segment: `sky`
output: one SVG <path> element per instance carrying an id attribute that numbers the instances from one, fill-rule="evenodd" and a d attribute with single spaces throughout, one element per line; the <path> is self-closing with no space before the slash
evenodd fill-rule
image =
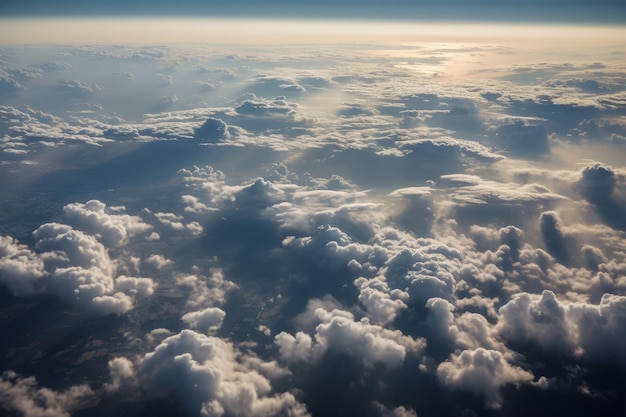
<path id="1" fill-rule="evenodd" d="M 0 383 L 0 414 L 23 417 L 180 417 L 363 416 L 370 417 L 489 416 L 624 416 L 626 409 L 626 31 L 622 5 L 610 2 L 527 2 L 515 8 L 489 1 L 475 2 L 468 13 L 464 3 L 362 2 L 323 2 L 307 7 L 281 2 L 210 2 L 3 2 L 0 8 Z"/>
<path id="2" fill-rule="evenodd" d="M 379 1 L 375 0 L 356 0 L 304 2 L 277 0 L 260 2 L 249 0 L 221 1 L 191 0 L 172 2 L 168 0 L 134 1 L 111 0 L 106 2 L 66 0 L 52 2 L 36 0 L 19 1 L 7 0 L 0 7 L 0 14 L 6 16 L 45 16 L 49 17 L 70 16 L 165 16 L 240 17 L 376 19 L 427 20 L 522 21 L 597 23 L 601 22 L 623 23 L 626 18 L 623 2 L 616 0 L 578 0 L 568 1 L 558 0 L 542 1 L 506 2 L 491 0 L 482 0 L 471 2 L 456 0 L 439 1 L 429 0 L 412 1 L 402 0 Z"/>

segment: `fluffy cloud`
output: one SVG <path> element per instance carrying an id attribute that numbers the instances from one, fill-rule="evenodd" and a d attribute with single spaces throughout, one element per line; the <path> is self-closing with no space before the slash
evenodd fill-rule
<path id="1" fill-rule="evenodd" d="M 213 416 L 229 415 L 238 416 L 265 416 L 282 415 L 301 416 L 308 415 L 306 407 L 289 392 L 275 393 L 265 371 L 269 364 L 249 359 L 227 342 L 221 339 L 204 335 L 188 330 L 184 330 L 178 334 L 165 339 L 155 349 L 140 359 L 136 366 L 136 374 L 141 386 L 149 395 L 158 397 L 176 394 L 187 412 L 192 415 Z"/>
<path id="2" fill-rule="evenodd" d="M 319 307 L 314 313 L 314 320 L 318 322 L 313 338 L 305 333 L 299 332 L 294 336 L 283 331 L 274 338 L 279 349 L 281 357 L 289 361 L 305 361 L 318 358 L 327 351 L 349 355 L 369 366 L 379 363 L 392 367 L 401 365 L 407 354 L 418 353 L 424 348 L 424 341 L 420 339 L 414 339 L 397 330 L 390 330 L 377 325 L 371 324 L 367 318 L 356 321 L 354 316 L 349 312 L 337 309 L 329 311 Z"/>
<path id="3" fill-rule="evenodd" d="M 626 358 L 623 353 L 624 343 L 623 331 L 626 320 L 624 309 L 626 298 L 622 296 L 605 294 L 598 305 L 578 302 L 560 302 L 552 291 L 544 291 L 540 296 L 523 293 L 516 296 L 511 301 L 500 308 L 500 320 L 497 327 L 499 335 L 513 346 L 522 347 L 529 343 L 552 354 L 562 354 L 577 357 L 584 356 L 593 361 L 607 361 L 624 366 Z"/>
<path id="4" fill-rule="evenodd" d="M 61 75 L 91 82 L 57 82 L 41 64 L 29 64 L 41 50 L 13 48 L 1 51 L 0 88 L 9 93 L 0 97 L 0 181 L 7 186 L 0 216 L 7 237 L 0 238 L 0 282 L 14 294 L 25 296 L 46 292 L 61 296 L 49 328 L 67 328 L 65 309 L 78 305 L 104 314 L 134 311 L 125 318 L 84 316 L 92 337 L 110 357 L 109 378 L 102 387 L 104 412 L 117 407 L 117 396 L 128 396 L 143 410 L 145 400 L 175 398 L 190 415 L 306 415 L 302 400 L 314 414 L 442 415 L 485 414 L 473 396 L 453 393 L 457 389 L 476 394 L 505 414 L 526 413 L 537 391 L 556 410 L 588 404 L 595 414 L 616 409 L 624 370 L 625 218 L 626 184 L 622 158 L 624 135 L 621 55 L 572 47 L 571 56 L 556 48 L 559 63 L 535 64 L 539 51 L 517 55 L 499 41 L 489 45 L 420 44 L 407 47 L 301 45 L 283 50 L 159 46 L 63 47 L 48 55 L 71 63 L 72 72 Z M 7 323 L 24 323 L 25 332 L 5 332 L 8 365 L 22 361 L 21 348 L 36 335 L 22 309 L 46 305 L 43 296 L 22 303 L 7 294 Z M 71 353 L 97 355 L 73 339 L 80 329 L 40 352 L 53 366 Z M 103 383 L 98 361 L 72 369 L 71 377 Z M 67 414 L 77 407 L 43 406 L 36 385 L 28 394 L 36 406 Z M 7 375 L 4 386 L 15 390 L 26 379 Z M 103 193 L 128 207 L 106 205 Z M 45 394 L 58 399 L 60 381 Z M 95 58 L 102 67 L 86 75 Z M 511 384 L 527 384 L 521 391 L 506 387 Z M 137 207 L 147 207 L 138 217 L 130 213 Z M 77 194 L 85 203 L 66 203 Z M 48 70 L 68 71 L 69 63 Z M 207 59 L 225 68 L 207 67 Z M 39 356 L 28 362 L 39 369 Z M 291 61 L 276 58 L 288 52 Z"/>
<path id="5" fill-rule="evenodd" d="M 548 137 L 544 127 L 540 125 L 528 125 L 521 122 L 517 122 L 512 124 L 506 124 L 499 126 L 496 132 L 496 138 L 498 145 L 505 149 L 514 155 L 529 158 L 543 155 L 550 151 L 550 146 Z"/>
<path id="6" fill-rule="evenodd" d="M 135 374 L 134 365 L 131 361 L 124 357 L 119 357 L 113 359 L 108 362 L 108 366 L 110 378 L 110 382 L 104 385 L 104 389 L 107 391 L 117 391 L 124 387 L 135 384 Z"/>
<path id="7" fill-rule="evenodd" d="M 226 314 L 224 311 L 216 307 L 209 307 L 205 309 L 198 311 L 186 313 L 181 318 L 190 328 L 201 331 L 205 333 L 211 332 L 217 330 L 221 325 Z"/>
<path id="8" fill-rule="evenodd" d="M 226 294 L 239 287 L 236 284 L 226 279 L 222 270 L 216 269 L 211 271 L 210 277 L 197 273 L 192 275 L 180 274 L 176 279 L 176 284 L 184 288 L 188 291 L 186 304 L 195 308 L 205 306 L 210 306 L 216 304 L 223 304 L 226 300 Z"/>
<path id="9" fill-rule="evenodd" d="M 553 211 L 543 212 L 540 217 L 540 228 L 542 237 L 549 253 L 560 261 L 564 263 L 568 262 L 570 256 L 568 250 L 562 230 L 561 221 L 557 213 Z"/>
<path id="10" fill-rule="evenodd" d="M 459 354 L 453 354 L 449 360 L 440 364 L 437 369 L 437 374 L 440 381 L 447 386 L 464 390 L 483 396 L 488 406 L 494 408 L 501 407 L 502 399 L 499 391 L 500 387 L 506 384 L 513 384 L 532 381 L 534 374 L 519 367 L 509 364 L 500 352 L 481 348 L 470 350 L 465 350 Z"/>
<path id="11" fill-rule="evenodd" d="M 7 287 L 13 293 L 20 296 L 33 294 L 38 281 L 45 276 L 44 264 L 43 259 L 40 258 L 25 245 L 20 244 L 13 238 L 5 236 L 0 236 L 0 282 Z"/>
<path id="12" fill-rule="evenodd" d="M 16 412 L 25 417 L 70 417 L 72 411 L 94 406 L 95 392 L 86 384 L 73 386 L 64 391 L 57 391 L 47 388 L 39 388 L 35 377 L 23 377 L 12 371 L 5 371 L 2 375 L 0 381 L 0 405 L 9 412 Z"/>
<path id="13" fill-rule="evenodd" d="M 221 119 L 213 118 L 208 118 L 202 125 L 195 130 L 194 135 L 195 138 L 203 142 L 213 143 L 228 139 L 230 138 L 230 134 L 228 131 L 228 126 Z"/>
<path id="14" fill-rule="evenodd" d="M 108 248 L 102 242 L 110 243 L 113 247 L 123 245 L 128 236 L 149 230 L 149 226 L 141 221 L 138 217 L 105 213 L 105 204 L 94 200 L 84 204 L 76 203 L 65 206 L 66 217 L 94 233 L 90 234 L 61 223 L 47 223 L 42 225 L 33 232 L 36 252 L 8 237 L 1 237 L 0 268 L 2 281 L 15 295 L 31 295 L 36 292 L 52 292 L 68 302 L 77 303 L 104 314 L 113 313 L 122 314 L 133 308 L 136 299 L 150 297 L 153 293 L 157 285 L 151 278 L 135 277 L 118 274 L 118 270 L 124 263 L 111 258 Z"/>
<path id="15" fill-rule="evenodd" d="M 98 237 L 103 244 L 109 247 L 117 247 L 126 243 L 129 239 L 136 235 L 144 233 L 150 230 L 151 226 L 142 221 L 141 217 L 118 213 L 126 209 L 123 207 L 111 207 L 107 208 L 105 204 L 97 200 L 91 200 L 84 203 L 72 203 L 65 206 L 64 211 L 67 220 L 73 223 L 82 230 Z"/>

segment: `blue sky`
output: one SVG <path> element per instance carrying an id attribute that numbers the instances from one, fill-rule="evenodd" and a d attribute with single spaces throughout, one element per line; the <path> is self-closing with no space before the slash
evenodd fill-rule
<path id="1" fill-rule="evenodd" d="M 442 1 L 428 0 L 415 1 L 399 0 L 382 1 L 376 0 L 347 0 L 337 1 L 323 0 L 312 3 L 277 0 L 261 2 L 250 0 L 220 1 L 208 0 L 186 0 L 174 2 L 170 0 L 136 1 L 111 0 L 106 2 L 96 1 L 63 0 L 53 2 L 42 0 L 29 0 L 25 1 L 9 0 L 0 4 L 0 14 L 6 16 L 122 16 L 126 15 L 141 16 L 220 16 L 332 18 L 378 18 L 432 20 L 524 21 L 626 22 L 626 7 L 623 1 L 609 0 L 590 1 L 586 0 L 555 0 L 545 1 L 533 0 L 521 2 L 486 0 L 470 2 L 455 0 Z"/>

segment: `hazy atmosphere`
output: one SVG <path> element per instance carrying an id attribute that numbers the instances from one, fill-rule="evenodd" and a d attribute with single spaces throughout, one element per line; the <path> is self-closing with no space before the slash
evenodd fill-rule
<path id="1" fill-rule="evenodd" d="M 46 2 L 4 2 L 0 7 L 0 398 L 0 414 L 12 417 L 205 416 L 376 416 L 380 417 L 479 416 L 624 416 L 626 412 L 626 30 L 626 7 L 620 2 L 527 2 L 515 8 L 485 0 L 468 7 L 465 2 L 322 2 L 315 6 L 275 0 L 261 6 L 256 2 Z"/>

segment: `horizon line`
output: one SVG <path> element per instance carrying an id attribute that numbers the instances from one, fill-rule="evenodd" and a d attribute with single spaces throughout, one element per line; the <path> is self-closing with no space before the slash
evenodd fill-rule
<path id="1" fill-rule="evenodd" d="M 382 42 L 391 40 L 412 41 L 429 41 L 474 42 L 488 40 L 493 41 L 495 35 L 501 41 L 527 42 L 540 38 L 544 41 L 574 39 L 583 43 L 601 39 L 618 41 L 626 37 L 626 26 L 613 24 L 541 23 L 534 22 L 458 21 L 355 19 L 286 18 L 242 17 L 223 18 L 194 16 L 190 17 L 108 17 L 94 16 L 85 18 L 73 17 L 40 17 L 12 18 L 0 17 L 0 45 L 100 44 L 123 43 L 133 44 L 142 43 L 180 43 L 194 44 L 199 42 L 219 44 L 300 43 L 317 43 Z"/>

